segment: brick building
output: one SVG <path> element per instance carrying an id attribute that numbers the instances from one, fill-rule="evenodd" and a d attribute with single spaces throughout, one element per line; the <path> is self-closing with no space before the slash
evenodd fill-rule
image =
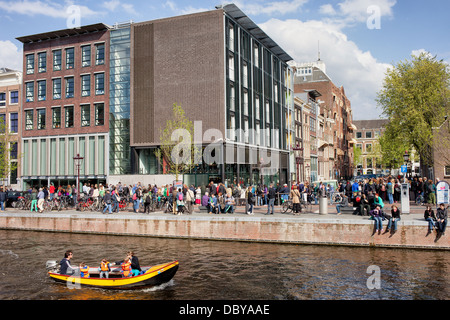
<path id="1" fill-rule="evenodd" d="M 0 68 L 0 117 L 2 118 L 4 126 L 9 130 L 6 134 L 1 136 L 6 139 L 1 141 L 7 143 L 6 150 L 10 150 L 9 160 L 17 165 L 14 170 L 7 170 L 10 171 L 1 184 L 9 186 L 14 189 L 20 188 L 20 170 L 21 158 L 19 155 L 19 151 L 21 147 L 21 115 L 20 111 L 22 102 L 21 87 L 22 89 L 22 72 L 6 68 Z"/>
<path id="2" fill-rule="evenodd" d="M 93 183 L 105 182 L 108 170 L 109 108 L 109 36 L 108 27 L 102 23 L 78 28 L 50 32 L 17 38 L 23 45 L 23 87 L 22 94 L 24 98 L 22 113 L 22 152 L 23 156 L 22 175 L 22 188 L 26 189 L 30 186 L 38 187 L 52 183 L 59 185 L 75 184 L 77 173 L 73 158 L 78 154 L 85 159 L 80 168 L 80 182 L 88 180 Z"/>

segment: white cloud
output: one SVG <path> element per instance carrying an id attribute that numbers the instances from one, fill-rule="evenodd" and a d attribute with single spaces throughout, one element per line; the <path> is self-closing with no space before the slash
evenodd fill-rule
<path id="1" fill-rule="evenodd" d="M 254 3 L 235 1 L 235 4 L 243 11 L 248 15 L 261 15 L 288 14 L 293 13 L 299 10 L 309 0 L 293 0 L 291 1 L 275 1 L 271 2 L 263 1 L 259 3 Z"/>
<path id="2" fill-rule="evenodd" d="M 108 10 L 112 12 L 116 11 L 116 9 L 119 9 L 131 15 L 139 15 L 139 13 L 135 9 L 133 4 L 130 4 L 124 3 L 118 0 L 112 0 L 110 1 L 106 1 L 102 3 L 102 6 Z"/>
<path id="3" fill-rule="evenodd" d="M 335 25 L 321 21 L 310 21 L 304 22 L 297 20 L 289 20 L 283 21 L 276 19 L 272 19 L 260 25 L 261 28 L 298 62 L 317 61 L 317 44 L 320 40 L 321 60 L 325 61 L 327 68 L 327 73 L 332 79 L 334 84 L 339 87 L 343 85 L 347 96 L 350 100 L 355 119 L 377 119 L 382 111 L 377 109 L 375 100 L 377 92 L 381 89 L 386 70 L 391 66 L 377 61 L 370 52 L 360 50 L 356 44 L 348 39 L 346 35 Z"/>
<path id="4" fill-rule="evenodd" d="M 358 23 L 366 22 L 371 15 L 375 13 L 372 9 L 375 8 L 380 15 L 380 18 L 393 18 L 393 8 L 398 0 L 346 0 L 337 4 L 337 9 L 330 4 L 322 5 L 319 10 L 320 13 L 329 17 L 336 24 L 340 24 L 342 27 L 351 25 Z"/>
<path id="5" fill-rule="evenodd" d="M 57 2 L 34 0 L 35 1 L 25 0 L 20 1 L 0 1 L 0 8 L 4 12 L 16 14 L 21 14 L 31 16 L 41 15 L 50 17 L 55 18 L 65 18 L 69 17 L 71 13 L 67 13 L 67 8 L 75 4 L 71 1 L 65 1 L 65 5 Z M 99 14 L 85 6 L 77 5 L 80 10 L 82 16 L 94 16 Z"/>
<path id="6" fill-rule="evenodd" d="M 18 48 L 15 44 L 8 40 L 6 41 L 0 41 L 0 67 L 4 67 L 16 70 L 22 71 L 23 67 L 23 62 L 22 58 L 23 54 L 22 50 Z"/>
<path id="7" fill-rule="evenodd" d="M 115 11 L 118 6 L 120 5 L 120 1 L 118 0 L 113 0 L 109 1 L 105 1 L 102 5 L 102 6 L 111 11 Z"/>

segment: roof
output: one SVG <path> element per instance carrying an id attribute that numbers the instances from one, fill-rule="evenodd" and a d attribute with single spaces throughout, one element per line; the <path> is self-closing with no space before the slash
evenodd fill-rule
<path id="1" fill-rule="evenodd" d="M 110 27 L 102 23 L 92 24 L 93 25 L 82 26 L 78 28 L 67 29 L 55 31 L 32 35 L 15 38 L 19 41 L 23 43 L 29 43 L 48 40 L 56 39 L 65 37 L 85 34 L 102 31 L 108 30 Z"/>
<path id="2" fill-rule="evenodd" d="M 387 119 L 377 119 L 375 120 L 353 120 L 352 123 L 356 126 L 358 130 L 365 129 L 375 129 L 384 128 L 389 122 L 389 120 Z"/>
<path id="3" fill-rule="evenodd" d="M 222 9 L 233 19 L 237 22 L 244 28 L 254 37 L 258 40 L 280 58 L 282 61 L 287 62 L 294 59 L 288 54 L 259 27 L 244 13 L 234 4 L 228 4 L 226 5 L 219 6 L 216 8 Z"/>
<path id="4" fill-rule="evenodd" d="M 0 67 L 0 74 L 11 73 L 22 72 L 20 71 L 11 69 L 2 67 L 1 69 Z"/>

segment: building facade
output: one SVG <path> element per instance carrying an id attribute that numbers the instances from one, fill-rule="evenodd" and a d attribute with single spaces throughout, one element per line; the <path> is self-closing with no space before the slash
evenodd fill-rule
<path id="1" fill-rule="evenodd" d="M 24 98 L 22 113 L 22 156 L 22 188 L 37 187 L 53 184 L 58 185 L 74 185 L 79 174 L 81 183 L 88 181 L 92 183 L 105 183 L 108 172 L 109 134 L 109 28 L 103 24 L 96 24 L 75 29 L 69 29 L 16 38 L 23 43 L 23 66 L 24 73 L 22 94 Z M 83 160 L 78 170 L 74 160 L 78 154 Z"/>
<path id="2" fill-rule="evenodd" d="M 194 169 L 183 177 L 187 184 L 203 185 L 212 180 L 228 183 L 287 183 L 289 179 L 289 159 L 293 136 L 293 71 L 286 63 L 293 59 L 287 54 L 237 7 L 232 5 L 217 6 L 216 10 L 138 23 L 117 24 L 110 26 L 99 24 L 17 38 L 24 44 L 24 101 L 22 126 L 23 144 L 23 187 L 47 185 L 53 182 L 62 185 L 74 183 L 78 172 L 73 158 L 78 154 L 84 158 L 80 171 L 80 182 L 101 183 L 126 177 L 164 174 L 164 169 L 154 154 L 161 144 L 160 133 L 171 116 L 172 106 L 178 103 L 195 126 L 196 140 L 205 148 L 214 143 L 215 147 L 208 160 L 204 156 Z"/>
<path id="3" fill-rule="evenodd" d="M 5 129 L 7 131 L 1 133 L 1 143 L 5 145 L 1 152 L 9 151 L 9 154 L 3 159 L 15 165 L 11 166 L 7 165 L 8 170 L 4 174 L 2 184 L 10 187 L 14 189 L 20 189 L 20 173 L 21 159 L 20 155 L 21 145 L 21 113 L 22 97 L 21 93 L 22 83 L 22 72 L 6 68 L 0 68 L 0 116 L 2 120 L 2 130 Z"/>
<path id="4" fill-rule="evenodd" d="M 294 69 L 294 90 L 295 94 L 313 90 L 320 92 L 321 96 L 317 101 L 320 106 L 318 116 L 323 117 L 323 128 L 319 127 L 322 137 L 318 143 L 318 150 L 320 150 L 320 163 L 318 156 L 317 165 L 317 180 L 350 178 L 353 174 L 353 141 L 354 127 L 352 123 L 353 116 L 350 102 L 346 95 L 343 87 L 337 87 L 326 73 L 326 66 L 323 61 L 319 60 L 311 63 L 299 63 L 291 62 L 289 65 Z"/>

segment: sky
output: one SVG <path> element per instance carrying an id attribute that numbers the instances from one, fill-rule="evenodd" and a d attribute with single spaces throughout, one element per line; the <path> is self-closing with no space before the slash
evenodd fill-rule
<path id="1" fill-rule="evenodd" d="M 386 71 L 401 61 L 411 60 L 412 55 L 428 52 L 439 59 L 450 63 L 450 20 L 448 16 L 450 9 L 450 1 L 446 0 L 248 0 L 225 1 L 221 0 L 144 0 L 99 0 L 95 1 L 75 0 L 0 0 L 0 66 L 22 71 L 22 44 L 14 38 L 18 37 L 68 28 L 76 24 L 87 25 L 101 22 L 110 25 L 119 22 L 131 21 L 139 22 L 211 10 L 215 10 L 215 6 L 233 2 L 269 36 L 297 62 L 311 62 L 317 60 L 320 49 L 320 59 L 326 63 L 327 73 L 337 87 L 343 86 L 347 96 L 351 102 L 354 120 L 378 119 L 384 117 L 380 108 L 376 103 L 377 93 L 381 90 Z"/>

